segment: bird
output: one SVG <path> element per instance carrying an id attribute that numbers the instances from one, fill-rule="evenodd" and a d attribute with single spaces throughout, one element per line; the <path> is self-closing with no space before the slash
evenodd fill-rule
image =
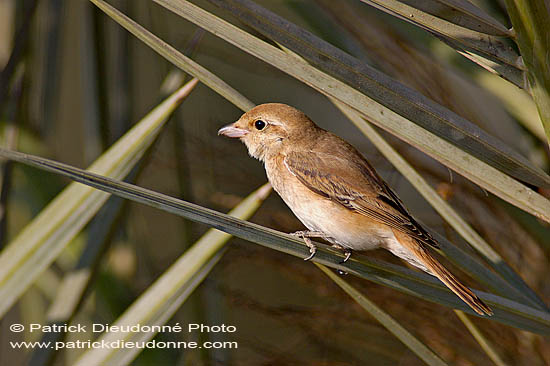
<path id="1" fill-rule="evenodd" d="M 265 103 L 257 106 L 245 113 L 236 121 L 219 129 L 218 135 L 240 139 L 246 146 L 250 156 L 263 162 L 268 179 L 274 189 L 294 214 L 308 229 L 293 234 L 303 239 L 311 253 L 305 260 L 313 258 L 317 249 L 310 238 L 322 238 L 345 254 L 344 263 L 348 260 L 352 253 L 384 248 L 413 266 L 436 277 L 478 314 L 490 316 L 494 313 L 485 303 L 445 268 L 431 252 L 430 248 L 440 248 L 431 234 L 414 219 L 398 196 L 384 181 L 361 153 L 345 140 L 330 132 L 319 127 L 301 111 L 288 105 L 279 103 Z"/>

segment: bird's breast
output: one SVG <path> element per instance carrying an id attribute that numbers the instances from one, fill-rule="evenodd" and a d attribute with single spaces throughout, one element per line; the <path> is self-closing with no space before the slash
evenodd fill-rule
<path id="1" fill-rule="evenodd" d="M 282 159 L 270 159 L 265 162 L 267 176 L 274 189 L 302 223 L 311 231 L 320 231 L 327 235 L 329 242 L 356 250 L 366 250 L 375 249 L 381 246 L 385 240 L 386 236 L 394 236 L 388 228 L 381 228 L 379 224 L 364 216 L 354 212 L 332 200 L 312 191 L 295 177 L 286 167 Z"/>

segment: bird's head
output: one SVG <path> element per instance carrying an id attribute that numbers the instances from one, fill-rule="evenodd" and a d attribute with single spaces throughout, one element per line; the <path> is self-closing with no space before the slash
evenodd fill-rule
<path id="1" fill-rule="evenodd" d="M 271 103 L 260 105 L 243 114 L 236 122 L 223 127 L 218 132 L 218 134 L 233 138 L 238 138 L 247 146 L 249 154 L 253 157 L 263 161 L 269 156 L 280 153 L 290 144 L 294 143 L 304 138 L 309 134 L 316 129 L 315 124 L 302 112 L 285 104 Z"/>

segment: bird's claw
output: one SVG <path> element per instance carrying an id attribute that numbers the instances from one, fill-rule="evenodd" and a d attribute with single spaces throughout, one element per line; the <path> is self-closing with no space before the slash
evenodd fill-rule
<path id="1" fill-rule="evenodd" d="M 311 239 L 305 236 L 302 236 L 303 239 L 311 254 L 308 257 L 304 258 L 304 261 L 308 261 L 312 259 L 315 255 L 317 250 L 317 247 L 312 243 Z"/>
<path id="2" fill-rule="evenodd" d="M 312 259 L 315 255 L 316 254 L 316 250 L 317 250 L 315 246 L 311 247 L 310 248 L 310 253 L 311 253 L 308 257 L 304 258 L 304 261 L 308 261 Z"/>
<path id="3" fill-rule="evenodd" d="M 317 250 L 317 247 L 312 243 L 311 239 L 307 236 L 310 233 L 307 231 L 299 231 L 289 234 L 303 239 L 311 254 L 308 257 L 304 258 L 304 261 L 308 261 L 312 259 L 315 255 Z"/>
<path id="4" fill-rule="evenodd" d="M 344 251 L 345 257 L 340 263 L 341 264 L 343 264 L 347 262 L 351 256 L 352 255 L 352 251 L 351 249 L 347 249 Z"/>

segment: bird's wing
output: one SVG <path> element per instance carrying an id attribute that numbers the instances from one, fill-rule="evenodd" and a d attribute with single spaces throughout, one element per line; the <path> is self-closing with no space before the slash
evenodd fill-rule
<path id="1" fill-rule="evenodd" d="M 310 151 L 300 151 L 286 154 L 284 162 L 288 170 L 303 184 L 315 193 L 332 200 L 355 212 L 362 214 L 376 221 L 389 226 L 404 233 L 421 242 L 437 248 L 438 245 L 428 232 L 424 229 L 413 219 L 397 196 L 378 175 L 360 154 L 347 157 L 339 157 L 333 154 Z"/>

